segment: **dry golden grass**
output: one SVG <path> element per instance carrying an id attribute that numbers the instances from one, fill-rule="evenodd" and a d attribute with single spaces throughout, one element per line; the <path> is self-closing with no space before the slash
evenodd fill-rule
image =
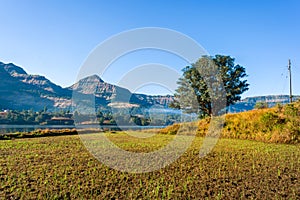
<path id="1" fill-rule="evenodd" d="M 221 137 L 225 138 L 246 139 L 260 141 L 264 142 L 279 143 L 300 143 L 300 102 L 295 102 L 295 103 L 282 106 L 278 105 L 273 108 L 263 109 L 258 109 L 250 111 L 234 114 L 226 114 L 224 126 L 222 130 Z M 206 118 L 198 121 L 198 129 L 196 135 L 199 136 L 205 136 L 209 127 L 210 118 Z M 180 129 L 182 124 L 175 124 L 161 130 L 160 133 L 165 134 L 176 134 L 179 129 Z M 191 127 L 194 124 L 190 123 Z"/>

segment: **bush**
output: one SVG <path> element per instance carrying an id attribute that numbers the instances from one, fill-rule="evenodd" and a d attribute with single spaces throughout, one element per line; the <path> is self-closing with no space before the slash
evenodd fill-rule
<path id="1" fill-rule="evenodd" d="M 263 132 L 271 131 L 276 127 L 280 126 L 283 122 L 278 115 L 272 112 L 266 112 L 268 113 L 264 113 L 260 118 L 261 126 L 262 124 L 261 128 Z"/>
<path id="2" fill-rule="evenodd" d="M 269 107 L 267 102 L 257 102 L 254 107 L 256 109 L 264 109 Z"/>
<path id="3" fill-rule="evenodd" d="M 287 116 L 291 117 L 295 117 L 299 116 L 299 110 L 293 105 L 295 104 L 289 104 L 285 106 L 284 109 L 284 114 Z"/>

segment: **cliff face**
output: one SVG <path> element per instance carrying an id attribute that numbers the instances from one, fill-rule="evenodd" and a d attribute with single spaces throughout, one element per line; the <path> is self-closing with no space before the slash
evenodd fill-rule
<path id="1" fill-rule="evenodd" d="M 134 94 L 134 96 L 138 99 L 142 101 L 147 102 L 148 105 L 153 106 L 155 105 L 163 107 L 168 107 L 169 104 L 174 101 L 174 96 L 170 95 L 152 95 L 138 94 Z"/>
<path id="2" fill-rule="evenodd" d="M 96 106 L 106 107 L 110 105 L 113 105 L 119 102 L 123 102 L 137 106 L 147 107 L 158 104 L 165 107 L 173 100 L 173 96 L 153 96 L 138 94 L 133 94 L 127 89 L 104 82 L 99 76 L 93 75 L 82 79 L 68 88 L 63 88 L 60 86 L 53 83 L 44 76 L 27 74 L 22 68 L 11 63 L 7 64 L 0 62 L 0 109 L 16 109 L 20 110 L 25 109 L 31 109 L 38 110 L 42 109 L 46 106 L 49 110 L 60 109 L 70 109 L 72 105 L 72 93 L 75 92 L 85 98 L 89 98 L 91 95 L 95 97 Z"/>
<path id="3" fill-rule="evenodd" d="M 129 99 L 132 94 L 131 94 L 129 90 L 104 82 L 100 77 L 96 75 L 92 75 L 92 76 L 87 77 L 80 80 L 76 83 L 68 88 L 68 89 L 84 94 L 92 94 L 99 98 L 102 98 L 108 101 L 118 98 L 120 98 L 120 94 L 127 97 L 127 95 Z M 125 101 L 126 99 L 122 100 Z"/>
<path id="4" fill-rule="evenodd" d="M 132 93 L 127 89 L 114 85 L 104 82 L 100 77 L 96 75 L 91 76 L 87 77 L 80 80 L 76 83 L 68 88 L 68 89 L 78 93 L 90 95 L 94 95 L 96 99 L 96 103 L 98 101 L 102 102 L 106 102 L 106 106 L 114 107 L 114 105 L 117 107 L 136 107 L 137 105 L 143 107 L 149 107 L 154 105 L 158 105 L 163 107 L 167 107 L 170 102 L 174 100 L 174 97 L 170 95 L 162 96 L 154 96 L 142 94 L 138 94 Z M 103 104 L 99 106 L 103 106 Z"/>
<path id="5" fill-rule="evenodd" d="M 0 107 L 3 109 L 20 109 L 18 110 L 25 109 L 41 109 L 45 106 L 50 107 L 55 103 L 47 97 L 56 97 L 55 91 L 47 91 L 51 89 L 51 85 L 42 84 L 42 82 L 46 82 L 47 79 L 44 78 L 44 76 L 42 81 L 39 80 L 41 76 L 33 76 L 29 75 L 21 68 L 12 64 L 5 64 L 0 62 L 0 80 L 1 78 L 0 85 Z"/>

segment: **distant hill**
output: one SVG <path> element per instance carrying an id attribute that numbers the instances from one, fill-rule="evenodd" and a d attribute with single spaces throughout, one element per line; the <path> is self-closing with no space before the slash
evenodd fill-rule
<path id="1" fill-rule="evenodd" d="M 285 104 L 289 103 L 290 99 L 289 95 L 269 95 L 265 96 L 260 96 L 252 97 L 248 97 L 244 99 L 229 107 L 229 112 L 234 113 L 246 111 L 253 110 L 257 102 L 267 102 L 269 107 L 272 107 L 279 103 L 284 105 Z M 300 99 L 300 96 L 298 95 L 297 95 L 293 97 L 293 99 L 294 101 L 298 99 Z"/>
<path id="2" fill-rule="evenodd" d="M 173 96 L 168 95 L 166 96 L 155 96 L 140 94 L 136 94 L 132 93 L 127 89 L 104 82 L 99 76 L 93 75 L 82 79 L 68 88 L 63 88 L 60 86 L 53 83 L 44 76 L 27 74 L 24 69 L 11 63 L 7 64 L 0 62 L 0 109 L 4 109 L 21 110 L 26 109 L 41 110 L 46 106 L 49 110 L 64 109 L 71 109 L 72 104 L 71 100 L 73 91 L 80 95 L 84 98 L 93 95 L 95 98 L 96 106 L 106 107 L 111 106 L 123 106 L 127 107 L 134 106 L 149 107 L 155 105 L 159 105 L 165 107 L 173 100 Z"/>

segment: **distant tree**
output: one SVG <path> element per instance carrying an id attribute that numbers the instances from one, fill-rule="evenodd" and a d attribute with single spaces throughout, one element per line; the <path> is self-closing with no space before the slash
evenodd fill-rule
<path id="1" fill-rule="evenodd" d="M 183 76 L 178 81 L 178 87 L 175 94 L 175 101 L 169 106 L 176 108 L 180 108 L 189 113 L 197 113 L 201 119 L 202 118 L 212 115 L 212 98 L 210 94 L 216 95 L 216 90 L 224 90 L 227 96 L 213 97 L 216 98 L 221 98 L 226 99 L 226 107 L 241 99 L 241 94 L 248 90 L 249 83 L 244 79 L 247 75 L 244 67 L 240 65 L 236 65 L 233 58 L 229 56 L 217 55 L 214 57 L 205 56 L 201 58 L 195 63 L 190 66 L 186 66 L 183 70 Z M 223 84 L 222 89 L 214 83 L 221 79 Z"/>
<path id="2" fill-rule="evenodd" d="M 43 122 L 43 118 L 42 114 L 40 114 L 35 117 L 35 121 L 36 123 L 40 123 Z"/>
<path id="3" fill-rule="evenodd" d="M 47 106 L 44 106 L 43 111 L 45 114 L 48 110 Z"/>
<path id="4" fill-rule="evenodd" d="M 73 115 L 73 118 L 76 119 L 79 117 L 79 112 L 76 110 Z"/>

